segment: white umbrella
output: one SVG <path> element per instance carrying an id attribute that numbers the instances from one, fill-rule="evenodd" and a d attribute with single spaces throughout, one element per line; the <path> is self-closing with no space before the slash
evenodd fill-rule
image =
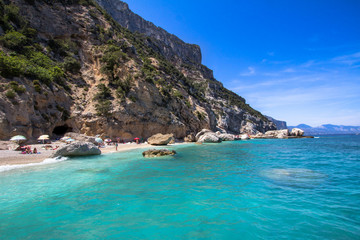
<path id="1" fill-rule="evenodd" d="M 99 143 L 102 143 L 104 141 L 100 138 L 95 138 L 95 141 Z"/>
<path id="2" fill-rule="evenodd" d="M 27 140 L 26 137 L 25 137 L 21 135 L 15 135 L 17 136 L 13 136 L 10 140 L 10 141 L 14 141 L 18 142 Z"/>
<path id="3" fill-rule="evenodd" d="M 40 140 L 49 140 L 50 136 L 49 138 L 49 135 L 42 135 L 37 139 Z"/>
<path id="4" fill-rule="evenodd" d="M 75 140 L 70 138 L 65 141 L 67 142 L 74 142 Z"/>
<path id="5" fill-rule="evenodd" d="M 41 135 L 38 139 L 38 140 L 42 140 L 43 142 L 44 145 L 45 140 L 49 140 L 50 139 L 49 135 Z"/>
<path id="6" fill-rule="evenodd" d="M 103 141 L 107 142 L 111 142 L 112 140 L 110 139 L 106 139 Z"/>

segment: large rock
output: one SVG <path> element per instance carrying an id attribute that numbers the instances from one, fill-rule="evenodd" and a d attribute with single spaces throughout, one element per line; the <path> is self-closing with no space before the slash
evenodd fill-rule
<path id="1" fill-rule="evenodd" d="M 222 141 L 219 137 L 214 134 L 216 133 L 207 133 L 201 136 L 200 137 L 197 142 L 204 143 L 204 142 L 207 143 L 220 143 Z"/>
<path id="2" fill-rule="evenodd" d="M 201 136 L 207 133 L 211 133 L 216 134 L 211 131 L 212 130 L 206 129 L 202 129 L 201 131 L 196 134 L 195 139 L 197 142 Z"/>
<path id="3" fill-rule="evenodd" d="M 290 134 L 288 129 L 285 129 L 281 130 L 268 131 L 265 133 L 265 137 L 268 138 L 286 138 L 291 135 Z"/>
<path id="4" fill-rule="evenodd" d="M 175 155 L 176 153 L 176 151 L 175 150 L 159 149 L 151 149 L 146 151 L 145 151 L 142 153 L 144 157 L 158 157 L 170 155 Z"/>
<path id="5" fill-rule="evenodd" d="M 152 145 L 166 145 L 170 143 L 170 142 L 174 140 L 174 138 L 173 134 L 163 134 L 160 133 L 156 134 L 147 139 L 147 142 Z"/>
<path id="6" fill-rule="evenodd" d="M 95 145 L 93 143 L 83 142 L 76 142 L 78 143 L 73 143 L 62 147 L 57 150 L 52 156 L 52 157 L 65 156 L 85 156 L 96 155 L 100 155 L 101 153 L 100 149 Z"/>
<path id="7" fill-rule="evenodd" d="M 304 131 L 301 129 L 297 128 L 293 128 L 291 132 L 291 136 L 303 136 L 304 135 Z"/>
<path id="8" fill-rule="evenodd" d="M 217 134 L 215 135 L 223 141 L 233 141 L 235 140 L 235 136 L 233 134 L 223 133 L 219 133 L 221 134 Z"/>

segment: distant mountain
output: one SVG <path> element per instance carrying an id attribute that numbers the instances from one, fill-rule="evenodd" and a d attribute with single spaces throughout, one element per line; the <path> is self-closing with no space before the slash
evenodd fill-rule
<path id="1" fill-rule="evenodd" d="M 305 131 L 305 135 L 317 135 L 336 134 L 356 134 L 360 133 L 360 126 L 349 126 L 337 125 L 327 124 L 316 127 L 312 127 L 308 125 L 304 124 L 299 124 L 301 125 L 293 126 L 288 126 L 289 131 L 293 128 L 299 128 Z"/>

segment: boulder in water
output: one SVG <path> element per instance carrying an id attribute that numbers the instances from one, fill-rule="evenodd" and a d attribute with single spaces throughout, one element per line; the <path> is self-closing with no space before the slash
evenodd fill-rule
<path id="1" fill-rule="evenodd" d="M 100 149 L 95 145 L 93 143 L 85 142 L 77 142 L 62 147 L 57 150 L 52 156 L 52 157 L 65 156 L 85 156 L 96 155 L 100 155 L 101 153 Z"/>
<path id="2" fill-rule="evenodd" d="M 151 149 L 146 151 L 145 151 L 142 153 L 144 157 L 158 157 L 170 155 L 175 155 L 176 153 L 176 151 L 175 150 L 159 149 Z"/>

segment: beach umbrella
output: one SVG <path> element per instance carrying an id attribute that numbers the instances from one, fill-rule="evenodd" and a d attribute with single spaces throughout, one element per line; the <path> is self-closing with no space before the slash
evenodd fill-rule
<path id="1" fill-rule="evenodd" d="M 43 142 L 44 145 L 45 140 L 49 140 L 49 138 L 50 140 L 49 135 L 41 135 L 38 139 L 38 140 L 42 140 Z"/>
<path id="2" fill-rule="evenodd" d="M 75 140 L 70 138 L 65 141 L 67 142 L 74 142 Z"/>
<path id="3" fill-rule="evenodd" d="M 103 141 L 107 142 L 111 142 L 112 140 L 110 139 L 106 139 Z"/>
<path id="4" fill-rule="evenodd" d="M 95 141 L 98 143 L 103 143 L 103 140 L 100 138 L 95 138 Z"/>
<path id="5" fill-rule="evenodd" d="M 21 135 L 15 135 L 17 136 L 13 136 L 10 140 L 10 141 L 14 141 L 19 143 L 19 142 L 28 140 L 26 139 L 27 138 Z"/>
<path id="6" fill-rule="evenodd" d="M 50 138 L 49 135 L 42 135 L 37 139 L 40 140 L 48 140 Z"/>
<path id="7" fill-rule="evenodd" d="M 137 137 L 135 138 L 133 139 L 135 140 L 141 140 Z"/>

